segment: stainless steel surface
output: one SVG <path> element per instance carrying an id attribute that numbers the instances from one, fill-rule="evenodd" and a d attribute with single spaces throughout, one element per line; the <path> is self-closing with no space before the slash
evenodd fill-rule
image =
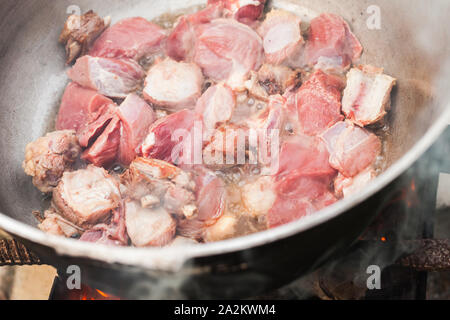
<path id="1" fill-rule="evenodd" d="M 106 247 L 47 235 L 38 230 L 31 211 L 45 207 L 41 197 L 21 168 L 25 145 L 52 129 L 52 125 L 64 88 L 68 81 L 65 74 L 64 49 L 58 45 L 57 39 L 66 17 L 67 7 L 78 4 L 82 11 L 93 9 L 102 15 L 111 15 L 114 22 L 124 17 L 139 16 L 152 19 L 164 13 L 176 11 L 189 5 L 201 4 L 206 1 L 158 0 L 109 0 L 105 1 L 69 0 L 1 0 L 0 23 L 0 141 L 2 177 L 0 188 L 0 228 L 43 249 L 56 258 L 60 256 L 76 259 L 82 258 L 149 270 L 161 270 L 174 271 L 185 268 L 185 263 L 193 258 L 224 255 L 272 244 L 284 239 L 289 238 L 338 218 L 357 205 L 364 205 L 365 201 L 388 185 L 416 161 L 438 137 L 447 125 L 449 117 L 450 91 L 448 87 L 450 76 L 450 34 L 447 21 L 450 14 L 450 3 L 445 0 L 426 1 L 422 0 L 342 0 L 336 1 L 322 0 L 281 0 L 273 1 L 273 5 L 304 12 L 307 7 L 309 13 L 334 12 L 341 15 L 350 22 L 354 31 L 361 40 L 365 49 L 362 61 L 385 67 L 385 72 L 398 78 L 398 86 L 393 95 L 392 110 L 388 118 L 389 130 L 386 150 L 387 170 L 366 188 L 356 195 L 340 202 L 312 216 L 279 228 L 237 239 L 187 248 L 160 249 L 152 248 L 147 249 Z M 371 15 L 366 11 L 372 4 L 381 8 L 381 30 L 370 30 L 366 24 Z"/>

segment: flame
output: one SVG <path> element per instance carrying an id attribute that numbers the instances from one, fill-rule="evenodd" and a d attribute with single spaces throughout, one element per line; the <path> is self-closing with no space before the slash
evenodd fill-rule
<path id="1" fill-rule="evenodd" d="M 387 240 L 386 237 L 381 237 L 381 241 L 384 242 L 388 241 Z"/>
<path id="2" fill-rule="evenodd" d="M 79 299 L 85 301 L 89 300 L 93 301 L 98 300 L 120 300 L 119 298 L 112 295 L 110 295 L 98 289 L 93 289 L 87 286 L 82 286 L 81 292 L 79 296 Z"/>
<path id="3" fill-rule="evenodd" d="M 414 178 L 411 183 L 411 190 L 415 192 L 416 190 L 416 184 Z"/>
<path id="4" fill-rule="evenodd" d="M 106 298 L 109 298 L 109 294 L 108 296 L 107 294 L 103 292 L 98 289 L 95 290 L 102 296 Z"/>

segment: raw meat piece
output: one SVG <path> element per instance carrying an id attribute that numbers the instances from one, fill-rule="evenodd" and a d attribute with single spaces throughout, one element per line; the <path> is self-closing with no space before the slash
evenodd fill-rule
<path id="1" fill-rule="evenodd" d="M 130 201 L 125 204 L 127 232 L 133 244 L 138 247 L 147 247 L 151 246 L 156 247 L 161 247 L 167 245 L 174 239 L 176 230 L 176 222 L 168 213 L 164 208 L 148 209 L 142 208 L 138 202 Z"/>
<path id="2" fill-rule="evenodd" d="M 113 210 L 119 207 L 121 197 L 118 182 L 107 173 L 104 169 L 93 166 L 88 166 L 87 169 L 80 170 L 73 172 L 65 172 L 60 182 L 53 192 L 53 203 L 63 217 L 80 227 L 89 227 L 107 219 Z"/>
<path id="3" fill-rule="evenodd" d="M 248 135 L 248 128 L 244 126 L 240 126 L 233 124 L 228 124 L 216 129 L 210 141 L 204 149 L 203 152 L 203 163 L 208 167 L 214 169 L 220 169 L 227 168 L 246 163 L 246 154 L 248 147 L 247 139 Z"/>
<path id="4" fill-rule="evenodd" d="M 26 174 L 33 177 L 33 183 L 42 193 L 50 193 L 58 184 L 64 172 L 72 170 L 81 153 L 81 148 L 77 138 L 73 130 L 67 130 L 63 131 L 58 131 L 50 133 L 29 144 L 26 146 L 25 159 L 23 163 L 23 168 Z"/>
<path id="5" fill-rule="evenodd" d="M 91 242 L 99 244 L 119 246 L 127 246 L 129 241 L 127 231 L 126 229 L 125 214 L 123 206 L 122 204 L 118 209 L 114 210 L 113 216 L 111 220 L 108 224 L 100 224 L 95 226 L 83 234 L 80 239 L 82 241 Z"/>
<path id="6" fill-rule="evenodd" d="M 374 163 L 381 152 L 381 141 L 376 135 L 366 130 L 356 126 L 349 122 L 339 122 L 328 130 L 322 135 L 322 139 L 326 142 L 330 155 L 330 165 L 346 177 L 353 177 Z"/>
<path id="7" fill-rule="evenodd" d="M 311 21 L 309 38 L 305 50 L 305 58 L 308 65 L 322 64 L 322 68 L 327 65 L 331 65 L 329 68 L 346 69 L 361 56 L 363 49 L 359 41 L 351 31 L 347 23 L 338 15 L 326 13 L 319 16 Z"/>
<path id="8" fill-rule="evenodd" d="M 277 65 L 282 64 L 291 59 L 297 59 L 296 57 L 302 54 L 303 52 L 304 41 L 300 30 L 301 19 L 292 13 L 280 10 L 272 10 L 267 16 L 265 20 L 258 30 L 263 40 L 264 49 L 267 63 Z"/>
<path id="9" fill-rule="evenodd" d="M 146 58 L 162 50 L 162 44 L 166 37 L 165 30 L 141 17 L 135 17 L 122 20 L 106 30 L 94 43 L 92 48 L 89 52 L 89 55 L 93 56 L 109 58 L 129 58 L 138 61 L 143 58 Z"/>
<path id="10" fill-rule="evenodd" d="M 205 130 L 211 131 L 217 128 L 218 125 L 228 122 L 232 117 L 236 104 L 236 97 L 232 90 L 223 84 L 219 84 L 209 88 L 198 101 L 195 110 L 197 114 L 202 115 Z"/>
<path id="11" fill-rule="evenodd" d="M 102 34 L 105 29 L 110 25 L 110 17 L 106 17 L 103 19 L 91 10 L 81 16 L 75 15 L 70 15 L 66 22 L 63 30 L 59 38 L 59 42 L 65 45 L 67 59 L 65 63 L 69 64 L 75 61 L 78 57 L 86 54 L 95 39 Z"/>
<path id="12" fill-rule="evenodd" d="M 156 121 L 156 115 L 153 109 L 143 100 L 135 94 L 130 94 L 118 108 L 117 113 L 121 121 L 121 135 L 118 158 L 118 162 L 124 165 L 129 165 L 136 157 L 139 151 L 138 150 L 144 139 L 147 136 L 149 127 Z"/>
<path id="13" fill-rule="evenodd" d="M 186 150 L 184 142 L 189 143 L 190 147 L 192 143 L 191 131 L 194 126 L 195 121 L 202 121 L 193 111 L 187 110 L 182 110 L 178 112 L 165 117 L 158 120 L 150 127 L 149 132 L 141 147 L 141 151 L 144 157 L 163 160 L 172 163 L 179 163 L 187 151 L 191 149 Z M 181 134 L 183 134 L 182 141 L 175 139 L 177 131 Z"/>
<path id="14" fill-rule="evenodd" d="M 243 90 L 245 81 L 251 71 L 259 69 L 263 61 L 263 51 L 262 40 L 254 30 L 247 26 L 233 20 L 221 19 L 217 19 L 208 24 L 199 26 L 196 31 L 197 35 L 197 39 L 194 60 L 203 70 L 204 74 L 216 81 L 225 81 L 234 90 Z"/>
<path id="15" fill-rule="evenodd" d="M 45 211 L 44 215 L 45 219 L 37 227 L 42 231 L 46 233 L 59 236 L 63 236 L 69 238 L 80 235 L 84 230 L 76 226 L 70 222 L 66 220 L 58 214 L 52 209 L 48 209 L 50 210 Z"/>
<path id="16" fill-rule="evenodd" d="M 157 105 L 162 106 L 171 111 L 177 111 L 185 108 L 194 107 L 197 100 L 201 96 L 204 78 L 200 69 L 197 65 L 191 63 L 177 62 L 169 58 L 156 64 L 149 70 L 145 83 L 145 87 L 143 93 L 145 98 L 149 101 Z"/>
<path id="17" fill-rule="evenodd" d="M 268 227 L 271 228 L 292 222 L 308 215 L 310 215 L 319 210 L 336 202 L 337 200 L 329 189 L 330 180 L 323 177 L 299 176 L 293 176 L 279 182 L 276 188 L 278 192 L 277 198 L 273 206 L 267 215 L 267 219 Z"/>
<path id="18" fill-rule="evenodd" d="M 114 104 L 113 101 L 98 93 L 94 90 L 84 88 L 73 82 L 67 86 L 64 94 L 62 100 L 57 119 L 56 126 L 56 130 L 73 130 L 78 131 L 80 127 L 96 120 L 104 107 L 111 104 Z"/>
<path id="19" fill-rule="evenodd" d="M 392 89 L 396 83 L 396 79 L 384 74 L 382 69 L 375 68 L 371 66 L 362 66 L 359 68 L 352 68 L 347 75 L 347 85 L 343 97 L 343 111 L 346 115 L 348 119 L 362 127 L 375 123 L 383 119 L 386 114 L 386 108 L 390 106 L 390 96 Z"/>
<path id="20" fill-rule="evenodd" d="M 282 144 L 279 157 L 279 168 L 275 175 L 277 180 L 290 176 L 294 173 L 299 175 L 308 176 L 319 176 L 334 177 L 337 172 L 330 166 L 329 161 L 330 155 L 325 144 L 320 139 L 303 136 L 297 136 L 288 140 Z"/>
<path id="21" fill-rule="evenodd" d="M 337 201 L 337 199 L 330 190 L 330 185 L 335 175 L 335 171 L 330 170 L 328 173 L 325 167 L 329 166 L 323 162 L 323 157 L 319 156 L 317 163 L 312 165 L 305 163 L 306 156 L 310 156 L 310 162 L 316 161 L 315 150 L 311 150 L 313 154 L 309 155 L 307 149 L 303 149 L 302 155 L 298 154 L 297 150 L 293 149 L 282 148 L 282 156 L 290 155 L 292 158 L 285 160 L 291 162 L 291 166 L 284 166 L 284 169 L 289 169 L 289 171 L 284 170 L 273 176 L 260 177 L 256 182 L 250 183 L 244 186 L 242 195 L 244 204 L 251 214 L 258 217 L 265 215 L 268 227 L 273 228 L 296 220 L 311 214 Z M 298 166 L 295 165 L 299 162 Z"/>
<path id="22" fill-rule="evenodd" d="M 226 195 L 225 182 L 214 173 L 202 167 L 196 167 L 192 173 L 194 176 L 195 186 L 196 203 L 198 210 L 198 214 L 195 219 L 183 219 L 179 220 L 178 229 L 179 234 L 186 237 L 201 240 L 204 236 L 205 228 L 214 224 L 223 215 L 226 205 Z"/>
<path id="23" fill-rule="evenodd" d="M 273 177 L 273 187 L 276 193 L 276 198 L 266 217 L 269 229 L 293 221 L 313 213 L 337 201 L 336 197 L 332 193 L 330 189 L 331 184 L 337 173 L 330 165 L 328 161 L 329 155 L 325 145 L 317 138 L 312 138 L 305 136 L 297 136 L 285 142 L 281 147 L 279 171 Z"/>
<path id="24" fill-rule="evenodd" d="M 130 164 L 130 168 L 121 178 L 122 182 L 127 188 L 127 196 L 132 199 L 140 201 L 142 206 L 148 208 L 153 207 L 162 206 L 171 214 L 188 219 L 195 218 L 197 211 L 194 192 L 195 185 L 190 174 L 164 161 L 153 159 L 138 158 Z"/>
<path id="25" fill-rule="evenodd" d="M 296 94 L 291 96 L 288 100 L 288 107 L 293 110 L 297 109 L 300 129 L 300 132 L 312 136 L 320 134 L 336 123 L 345 119 L 341 113 L 341 91 L 343 88 L 343 83 L 341 79 L 335 76 L 328 75 L 318 69 L 299 89 Z"/>
<path id="26" fill-rule="evenodd" d="M 77 136 L 80 142 L 80 145 L 85 148 L 91 146 L 95 141 L 104 131 L 114 117 L 116 113 L 117 107 L 114 105 L 106 105 L 97 112 L 92 115 L 92 121 L 85 124 L 80 127 L 77 133 Z M 99 117 L 96 120 L 95 117 Z"/>
<path id="27" fill-rule="evenodd" d="M 356 176 L 352 178 L 348 178 L 341 174 L 339 174 L 334 183 L 336 195 L 340 197 L 347 197 L 358 192 L 372 181 L 376 176 L 376 172 L 372 167 L 368 167 L 368 168 L 360 173 Z"/>
<path id="28" fill-rule="evenodd" d="M 189 17 L 182 16 L 178 21 L 171 33 L 168 37 L 166 45 L 166 54 L 171 58 L 176 61 L 190 61 L 193 53 L 193 49 L 195 45 L 195 32 L 194 28 L 188 18 Z"/>
<path id="29" fill-rule="evenodd" d="M 106 167 L 113 164 L 116 160 L 118 155 L 120 142 L 120 122 L 119 117 L 115 116 L 108 125 L 105 130 L 97 139 L 93 145 L 83 152 L 82 159 L 83 159 L 99 167 Z"/>
<path id="30" fill-rule="evenodd" d="M 68 76 L 75 82 L 84 87 L 92 89 L 103 95 L 114 98 L 125 98 L 130 93 L 137 90 L 141 84 L 141 82 L 145 75 L 144 71 L 139 64 L 132 60 L 103 58 L 99 57 L 85 56 L 79 58 L 72 69 L 68 71 Z"/>
<path id="31" fill-rule="evenodd" d="M 196 39 L 195 28 L 199 25 L 208 23 L 215 19 L 222 17 L 223 9 L 222 3 L 208 5 L 205 9 L 191 15 L 183 16 L 180 17 L 170 35 L 168 36 L 166 44 L 166 54 L 171 58 L 177 61 L 191 61 L 193 57 Z"/>

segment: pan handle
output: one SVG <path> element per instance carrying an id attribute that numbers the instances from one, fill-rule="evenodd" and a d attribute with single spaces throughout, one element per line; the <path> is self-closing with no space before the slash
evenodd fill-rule
<path id="1" fill-rule="evenodd" d="M 34 265 L 40 265 L 42 264 L 39 258 L 25 247 L 24 245 L 20 243 L 15 240 L 0 240 L 0 266 L 11 266 Z"/>

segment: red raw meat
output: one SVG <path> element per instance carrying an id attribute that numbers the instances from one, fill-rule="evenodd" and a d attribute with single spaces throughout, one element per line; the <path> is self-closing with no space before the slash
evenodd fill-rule
<path id="1" fill-rule="evenodd" d="M 356 126 L 349 122 L 339 122 L 323 134 L 322 138 L 327 144 L 330 154 L 330 162 L 331 166 L 338 170 L 346 177 L 354 177 L 375 162 L 376 158 L 381 152 L 382 145 L 380 139 L 374 134 L 366 130 Z"/>
<path id="2" fill-rule="evenodd" d="M 293 176 L 283 180 L 276 186 L 278 193 L 277 197 L 273 206 L 267 215 L 268 228 L 272 228 L 289 223 L 311 214 L 328 206 L 337 201 L 330 189 L 330 180 L 323 177 L 297 176 Z"/>
<path id="3" fill-rule="evenodd" d="M 297 175 L 308 176 L 334 176 L 337 172 L 330 166 L 329 161 L 330 155 L 325 144 L 320 139 L 303 136 L 297 136 L 283 143 L 281 147 L 279 159 L 279 169 L 275 176 L 279 180 L 294 173 Z"/>
<path id="4" fill-rule="evenodd" d="M 195 43 L 196 39 L 195 28 L 199 25 L 208 23 L 215 19 L 221 18 L 223 10 L 222 4 L 217 4 L 212 4 L 207 6 L 207 8 L 191 15 L 180 17 L 176 25 L 167 39 L 166 46 L 166 54 L 173 59 L 177 61 L 185 60 L 190 61 L 194 52 Z"/>
<path id="5" fill-rule="evenodd" d="M 182 155 L 184 155 L 184 146 L 183 141 L 178 141 L 173 138 L 177 130 L 183 130 L 183 132 L 179 131 L 182 135 L 184 133 L 190 135 L 195 122 L 196 121 L 201 121 L 200 117 L 190 110 L 183 110 L 158 120 L 150 127 L 149 132 L 141 147 L 141 151 L 144 157 L 162 160 L 171 163 L 177 163 Z M 184 137 L 188 139 L 192 137 Z"/>
<path id="6" fill-rule="evenodd" d="M 192 55 L 195 44 L 195 33 L 194 28 L 188 18 L 183 15 L 179 20 L 177 24 L 171 33 L 168 37 L 166 44 L 166 54 L 171 58 L 177 61 L 190 60 L 190 56 Z"/>
<path id="7" fill-rule="evenodd" d="M 105 31 L 94 43 L 92 48 L 89 53 L 92 56 L 111 58 L 128 58 L 136 60 L 147 57 L 161 50 L 163 42 L 166 37 L 165 30 L 141 17 L 135 17 L 122 20 Z"/>
<path id="8" fill-rule="evenodd" d="M 133 60 L 125 59 L 114 59 L 88 56 L 84 56 L 79 58 L 73 68 L 68 71 L 68 75 L 72 80 L 80 85 L 97 91 L 106 96 L 116 98 L 125 98 L 130 93 L 138 89 L 145 74 L 141 66 Z"/>
<path id="9" fill-rule="evenodd" d="M 87 147 L 91 145 L 106 128 L 113 118 L 116 112 L 117 107 L 114 105 L 109 105 L 102 107 L 97 113 L 93 114 L 99 117 L 92 121 L 85 124 L 80 127 L 78 131 L 77 136 L 82 147 Z"/>
<path id="10" fill-rule="evenodd" d="M 233 89 L 240 89 L 244 88 L 244 82 L 250 71 L 259 69 L 263 61 L 263 50 L 262 41 L 258 34 L 248 26 L 232 20 L 226 19 L 217 19 L 208 24 L 202 25 L 197 28 L 197 40 L 194 61 L 202 68 L 205 75 L 217 81 L 226 81 L 229 86 Z"/>
<path id="11" fill-rule="evenodd" d="M 330 189 L 331 184 L 337 173 L 329 164 L 329 154 L 324 143 L 317 138 L 313 138 L 305 136 L 298 136 L 284 143 L 281 148 L 280 155 L 280 163 L 279 170 L 274 177 L 274 189 L 276 193 L 276 199 L 272 207 L 267 216 L 268 227 L 271 228 L 294 221 L 302 217 L 313 213 L 337 201 Z"/>
<path id="12" fill-rule="evenodd" d="M 63 96 L 57 119 L 56 126 L 57 130 L 73 130 L 78 131 L 80 127 L 97 119 L 99 115 L 98 113 L 101 108 L 108 105 L 113 104 L 113 101 L 91 89 L 84 88 L 75 83 L 71 82 L 67 87 Z"/>
<path id="13" fill-rule="evenodd" d="M 196 239 L 200 239 L 203 235 L 205 228 L 214 224 L 224 213 L 226 202 L 226 193 L 225 184 L 222 179 L 212 172 L 202 167 L 198 167 L 192 172 L 195 176 L 196 188 L 195 192 L 197 201 L 198 214 L 195 219 L 184 219 L 179 221 L 178 228 L 178 232 L 183 236 Z"/>
<path id="14" fill-rule="evenodd" d="M 338 67 L 346 68 L 361 56 L 363 49 L 359 41 L 351 31 L 349 26 L 340 16 L 333 14 L 323 14 L 311 21 L 309 40 L 306 45 L 305 56 L 307 64 L 314 65 L 321 62 L 325 63 L 330 62 Z"/>
<path id="15" fill-rule="evenodd" d="M 129 165 L 136 157 L 138 153 L 138 149 L 146 136 L 149 128 L 156 120 L 156 115 L 154 111 L 145 101 L 135 94 L 130 94 L 118 108 L 117 113 L 121 121 L 121 137 L 119 149 L 118 162 L 124 165 Z"/>
<path id="16" fill-rule="evenodd" d="M 119 149 L 120 139 L 120 120 L 116 115 L 112 120 L 106 128 L 104 132 L 100 135 L 92 146 L 83 153 L 82 158 L 98 167 L 102 167 L 112 165 L 117 158 L 118 153 Z"/>
<path id="17" fill-rule="evenodd" d="M 312 136 L 320 134 L 336 123 L 345 119 L 341 113 L 341 94 L 344 84 L 342 80 L 338 77 L 326 74 L 320 70 L 317 70 L 308 81 L 301 86 L 295 95 L 291 95 L 288 99 L 288 107 L 292 110 L 297 109 L 300 129 L 300 132 Z"/>

